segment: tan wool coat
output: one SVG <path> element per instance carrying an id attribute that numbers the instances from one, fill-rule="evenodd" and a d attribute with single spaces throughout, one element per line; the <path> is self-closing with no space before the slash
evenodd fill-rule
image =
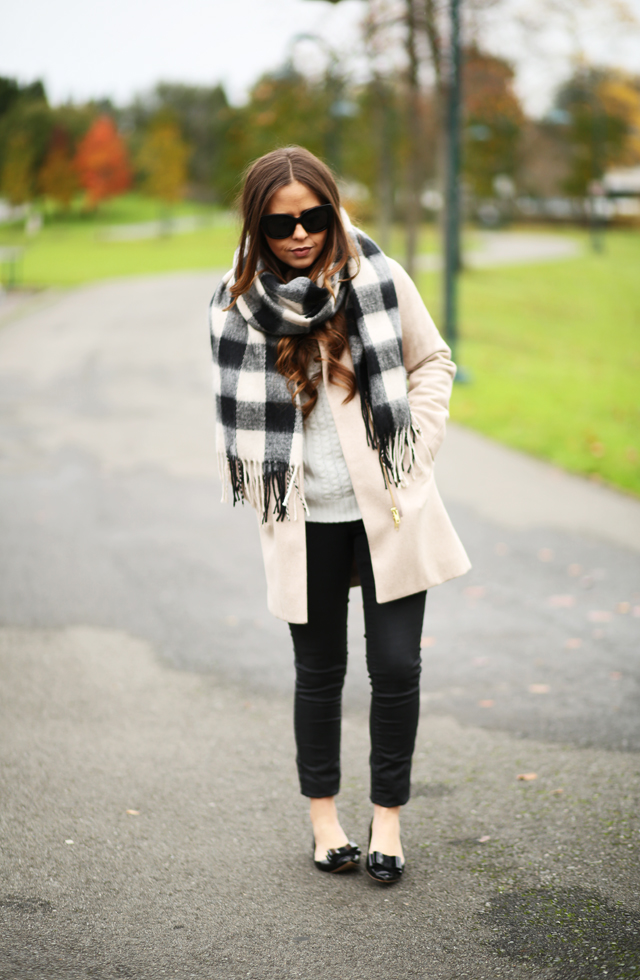
<path id="1" fill-rule="evenodd" d="M 437 490 L 434 475 L 434 459 L 444 437 L 450 396 L 455 369 L 448 346 L 443 342 L 412 280 L 398 262 L 388 259 L 397 294 L 402 330 L 403 356 L 408 378 L 411 413 L 423 432 L 417 443 L 417 455 L 424 468 L 414 466 L 415 479 L 409 474 L 406 487 L 392 489 L 401 522 L 396 530 L 391 508 L 395 504 L 385 486 L 377 451 L 368 446 L 359 396 L 344 405 L 345 389 L 328 382 L 326 359 L 322 360 L 322 369 L 329 401 L 369 543 L 378 603 L 384 603 L 421 591 L 465 573 L 470 567 L 469 559 L 450 521 Z M 307 622 L 307 585 L 304 511 L 298 502 L 295 518 L 278 523 L 272 515 L 259 529 L 266 573 L 269 610 L 277 617 L 292 623 Z M 345 367 L 353 367 L 348 346 L 341 359 Z"/>

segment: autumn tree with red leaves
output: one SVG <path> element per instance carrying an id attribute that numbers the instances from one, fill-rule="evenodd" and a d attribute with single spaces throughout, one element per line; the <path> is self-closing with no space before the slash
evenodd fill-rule
<path id="1" fill-rule="evenodd" d="M 126 147 L 112 119 L 108 116 L 101 116 L 95 121 L 79 144 L 75 159 L 75 164 L 81 185 L 86 190 L 89 206 L 95 208 L 102 201 L 123 192 L 128 189 L 131 183 L 131 172 Z"/>

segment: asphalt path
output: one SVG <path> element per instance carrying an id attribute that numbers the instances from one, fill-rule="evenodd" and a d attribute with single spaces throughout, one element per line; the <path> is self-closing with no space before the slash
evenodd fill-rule
<path id="1" fill-rule="evenodd" d="M 408 870 L 401 885 L 387 893 L 358 875 L 338 880 L 317 874 L 310 861 L 310 835 L 295 778 L 290 720 L 293 676 L 288 628 L 267 613 L 255 515 L 246 508 L 222 506 L 215 468 L 206 309 L 216 275 L 197 273 L 99 284 L 12 307 L 0 331 L 0 515 L 2 542 L 0 607 L 3 749 L 3 978 L 80 977 L 430 978 L 639 976 L 638 904 L 640 503 L 452 427 L 437 461 L 435 478 L 474 564 L 470 574 L 429 593 L 424 631 L 423 714 L 416 758 L 414 796 L 403 821 Z M 350 832 L 364 842 L 367 820 L 367 695 L 359 590 L 351 591 L 350 667 L 345 697 L 345 775 L 341 806 Z"/>

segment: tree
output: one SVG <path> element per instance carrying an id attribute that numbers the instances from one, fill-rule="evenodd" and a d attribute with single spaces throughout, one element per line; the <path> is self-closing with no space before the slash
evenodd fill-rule
<path id="1" fill-rule="evenodd" d="M 517 171 L 519 138 L 525 119 L 524 114 L 513 88 L 514 69 L 502 59 L 481 52 L 476 46 L 465 52 L 463 76 L 465 137 L 463 170 L 475 194 L 479 196 L 492 196 L 494 192 L 494 181 L 497 176 L 503 174 L 514 177 Z"/>
<path id="2" fill-rule="evenodd" d="M 571 149 L 570 173 L 565 182 L 565 190 L 577 196 L 586 196 L 593 181 L 599 181 L 612 165 L 640 163 L 640 138 L 637 133 L 640 122 L 640 91 L 634 80 L 618 72 L 583 67 L 559 90 L 555 110 L 560 112 L 564 123 L 560 128 Z"/>
<path id="3" fill-rule="evenodd" d="M 0 117 L 8 112 L 18 99 L 21 91 L 18 82 L 14 79 L 6 77 L 0 77 Z"/>
<path id="4" fill-rule="evenodd" d="M 80 188 L 77 169 L 74 160 L 74 152 L 71 140 L 67 131 L 61 127 L 55 126 L 47 155 L 39 172 L 38 183 L 40 191 L 47 197 L 52 199 L 66 211 L 73 198 Z"/>
<path id="5" fill-rule="evenodd" d="M 191 191 L 203 198 L 225 199 L 230 181 L 225 171 L 225 145 L 227 129 L 233 110 L 229 109 L 227 98 L 221 85 L 206 87 L 163 82 L 158 84 L 151 92 L 137 98 L 131 106 L 119 114 L 119 118 L 131 133 L 131 145 L 133 157 L 137 158 L 149 127 L 164 114 L 178 125 L 180 132 L 190 149 L 188 164 L 188 181 Z"/>
<path id="6" fill-rule="evenodd" d="M 640 164 L 640 78 L 633 78 L 620 72 L 614 72 L 603 78 L 597 89 L 597 99 L 610 119 L 620 120 L 623 125 L 623 133 L 619 148 L 613 149 L 611 163 L 634 166 Z"/>
<path id="7" fill-rule="evenodd" d="M 329 112 L 330 98 L 321 82 L 314 82 L 298 72 L 289 63 L 282 70 L 263 75 L 253 87 L 247 104 L 231 111 L 223 161 L 223 168 L 227 180 L 226 195 L 229 200 L 237 190 L 240 174 L 252 160 L 280 146 L 295 143 L 302 145 L 321 158 L 325 158 L 327 129 L 333 123 Z"/>
<path id="8" fill-rule="evenodd" d="M 42 162 L 49 142 L 52 124 L 52 117 L 42 83 L 38 82 L 23 86 L 9 78 L 0 78 L 0 192 L 14 204 L 26 203 L 32 199 L 36 186 L 35 175 Z"/>
<path id="9" fill-rule="evenodd" d="M 11 205 L 20 205 L 31 201 L 33 194 L 33 165 L 34 151 L 26 133 L 16 132 L 9 139 L 6 149 L 0 185 L 2 196 L 6 198 Z"/>
<path id="10" fill-rule="evenodd" d="M 151 126 L 145 137 L 137 157 L 137 164 L 144 173 L 143 188 L 150 196 L 158 198 L 167 204 L 172 204 L 182 196 L 187 180 L 187 165 L 190 154 L 190 148 L 183 139 L 178 125 L 165 115 L 161 115 Z"/>
<path id="11" fill-rule="evenodd" d="M 42 82 L 38 81 L 22 86 L 14 79 L 6 77 L 0 77 L 0 117 L 4 115 L 8 112 L 19 102 L 47 102 L 45 90 Z"/>
<path id="12" fill-rule="evenodd" d="M 400 137 L 404 175 L 403 190 L 406 243 L 405 268 L 414 274 L 421 208 L 420 197 L 428 179 L 433 179 L 437 170 L 443 171 L 442 153 L 444 145 L 444 111 L 449 91 L 451 71 L 450 17 L 448 0 L 370 0 L 364 24 L 365 42 L 374 43 L 382 51 L 383 74 L 402 81 L 404 107 Z M 381 189 L 389 182 L 383 175 L 389 166 L 381 163 Z M 468 0 L 467 6 L 474 9 L 488 0 Z"/>
<path id="13" fill-rule="evenodd" d="M 103 115 L 97 118 L 79 144 L 75 159 L 75 163 L 81 184 L 86 191 L 90 208 L 95 208 L 101 201 L 125 191 L 131 185 L 131 172 L 126 147 L 111 117 Z"/>

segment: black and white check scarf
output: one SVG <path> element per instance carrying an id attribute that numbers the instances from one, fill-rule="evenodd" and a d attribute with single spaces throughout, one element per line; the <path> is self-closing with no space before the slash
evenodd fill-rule
<path id="1" fill-rule="evenodd" d="M 348 226 L 359 256 L 359 264 L 352 259 L 348 266 L 352 280 L 339 283 L 339 274 L 332 283 L 335 293 L 302 275 L 284 284 L 270 272 L 260 272 L 249 290 L 230 308 L 234 269 L 224 277 L 209 306 L 217 421 L 216 434 L 220 474 L 226 494 L 227 481 L 231 484 L 234 502 L 245 498 L 267 519 L 270 508 L 280 521 L 287 516 L 290 497 L 294 488 L 306 510 L 299 479 L 303 456 L 303 421 L 299 397 L 294 404 L 285 378 L 275 369 L 278 342 L 281 336 L 309 334 L 344 306 L 347 320 L 348 338 L 369 444 L 377 450 L 385 479 L 400 487 L 415 463 L 414 443 L 419 430 L 411 418 L 403 360 L 400 318 L 393 279 L 384 252 L 365 234 Z"/>

